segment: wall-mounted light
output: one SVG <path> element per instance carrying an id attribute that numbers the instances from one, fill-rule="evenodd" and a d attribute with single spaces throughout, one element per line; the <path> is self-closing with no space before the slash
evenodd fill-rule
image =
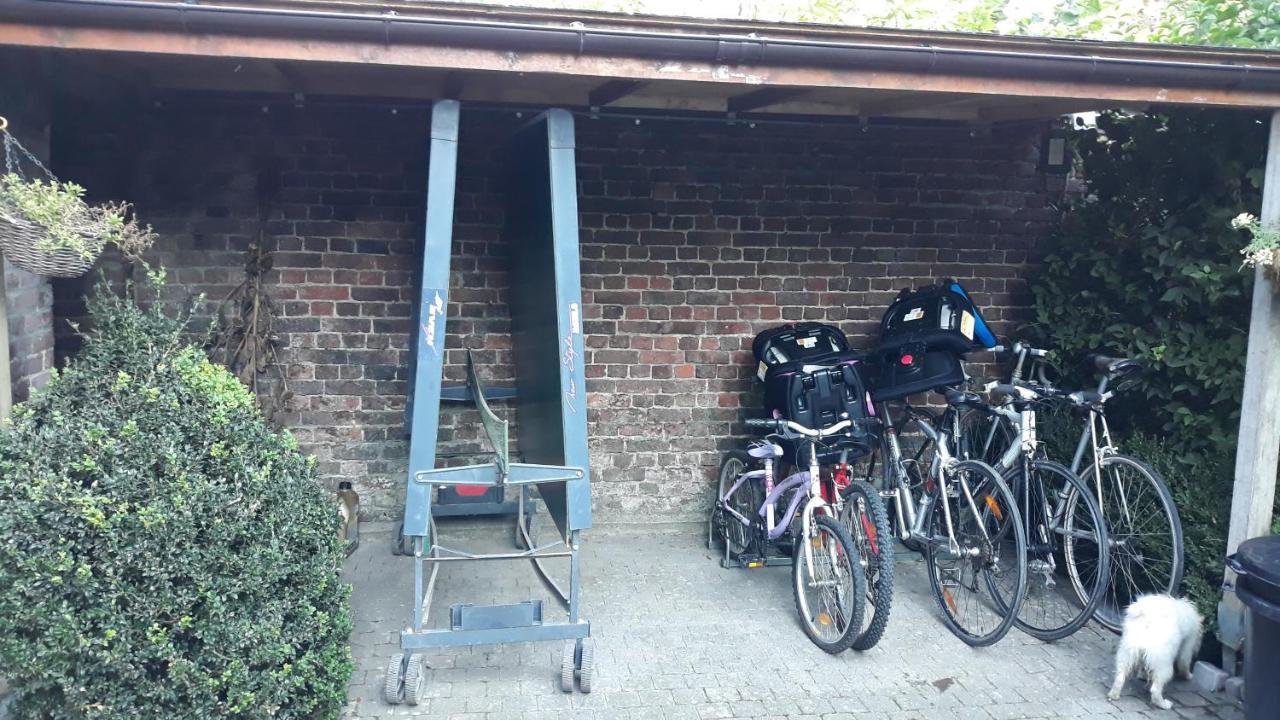
<path id="1" fill-rule="evenodd" d="M 1042 140 L 1041 147 L 1040 168 L 1041 172 L 1056 174 L 1067 174 L 1072 166 L 1072 159 L 1068 141 L 1069 130 L 1065 125 L 1056 121 Z"/>

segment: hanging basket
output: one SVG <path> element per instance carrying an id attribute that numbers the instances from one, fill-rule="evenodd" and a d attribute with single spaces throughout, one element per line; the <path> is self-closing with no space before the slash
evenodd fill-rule
<path id="1" fill-rule="evenodd" d="M 89 256 L 71 248 L 60 248 L 51 252 L 39 249 L 38 245 L 49 233 L 44 226 L 26 219 L 5 205 L 0 204 L 0 250 L 8 261 L 22 269 L 38 275 L 61 278 L 79 277 L 91 269 L 100 253 Z"/>
<path id="2" fill-rule="evenodd" d="M 90 206 L 77 196 L 83 190 L 69 184 L 60 184 L 48 169 L 7 131 L 7 121 L 0 116 L 0 128 L 5 154 L 5 175 L 0 180 L 0 248 L 6 259 L 22 269 L 39 275 L 63 278 L 78 277 L 91 269 L 108 241 L 119 241 L 125 229 L 137 229 L 135 224 L 127 223 L 122 205 Z M 39 200 L 55 199 L 57 223 L 52 227 L 30 217 L 8 191 L 15 188 L 20 189 L 27 200 L 34 196 Z M 37 170 L 40 178 L 32 179 Z"/>

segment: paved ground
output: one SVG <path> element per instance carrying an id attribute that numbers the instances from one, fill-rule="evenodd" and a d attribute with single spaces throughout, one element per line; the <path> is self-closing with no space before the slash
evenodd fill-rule
<path id="1" fill-rule="evenodd" d="M 648 528 L 606 528 L 590 530 L 584 553 L 584 602 L 596 642 L 596 690 L 590 695 L 563 695 L 557 688 L 560 646 L 554 643 L 475 647 L 428 654 L 431 701 L 414 708 L 385 706 L 380 696 L 383 666 L 397 647 L 397 634 L 411 616 L 412 559 L 390 556 L 387 535 L 366 532 L 362 546 L 348 562 L 356 625 L 353 647 L 356 666 L 346 718 L 407 717 L 474 720 L 564 718 L 603 720 L 638 718 L 698 720 L 757 717 L 838 720 L 871 717 L 895 720 L 1055 718 L 1242 718 L 1240 711 L 1220 697 L 1202 696 L 1182 682 L 1172 687 L 1173 712 L 1154 709 L 1134 682 L 1117 703 L 1104 699 L 1116 637 L 1092 626 L 1052 646 L 1013 632 L 994 648 L 970 649 L 952 636 L 938 620 L 921 562 L 913 554 L 899 554 L 899 587 L 888 631 L 877 649 L 831 657 L 811 645 L 797 624 L 786 567 L 751 571 L 721 569 L 694 526 Z M 458 602 L 511 602 L 545 595 L 527 563 L 458 563 L 442 571 L 432 617 L 447 618 L 449 605 Z M 509 548 L 510 526 L 440 526 L 445 545 L 483 549 Z"/>

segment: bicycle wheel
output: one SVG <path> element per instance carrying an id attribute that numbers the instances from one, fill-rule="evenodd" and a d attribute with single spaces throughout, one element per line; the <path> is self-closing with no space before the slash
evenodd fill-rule
<path id="1" fill-rule="evenodd" d="M 947 474 L 949 492 L 943 494 L 938 487 L 925 520 L 929 541 L 926 557 L 931 588 L 943 615 L 943 621 L 951 632 L 971 646 L 988 646 L 1000 640 L 1012 627 L 1026 591 L 1026 548 L 1024 528 L 1014 497 L 994 469 L 983 463 L 971 460 L 957 462 Z M 998 602 L 990 589 L 998 584 L 1005 602 Z M 954 544 L 946 522 L 949 513 L 954 531 Z"/>
<path id="2" fill-rule="evenodd" d="M 1003 455 L 1015 439 L 1012 429 L 998 416 L 979 408 L 970 408 L 962 413 L 960 417 L 961 430 L 956 449 L 956 457 L 963 460 L 968 459 L 979 460 L 993 466 L 997 465 Z"/>
<path id="3" fill-rule="evenodd" d="M 1181 521 L 1172 495 L 1160 474 L 1144 462 L 1126 455 L 1109 455 L 1102 460 L 1100 475 L 1095 475 L 1094 465 L 1088 468 L 1079 476 L 1093 494 L 1098 496 L 1109 536 L 1110 560 L 1108 587 L 1095 613 L 1096 620 L 1117 633 L 1122 627 L 1124 609 L 1140 595 L 1166 593 L 1176 595 L 1182 580 L 1185 562 Z M 1088 575 L 1079 578 L 1072 576 L 1073 586 L 1080 597 L 1088 588 Z"/>
<path id="4" fill-rule="evenodd" d="M 894 567 L 893 542 L 886 508 L 878 492 L 864 481 L 855 480 L 846 488 L 842 519 L 858 551 L 867 581 L 867 603 L 862 625 L 852 648 L 860 651 L 869 649 L 878 643 L 887 627 L 893 595 Z"/>
<path id="5" fill-rule="evenodd" d="M 862 625 L 866 602 L 866 578 L 858 558 L 856 546 L 843 525 L 831 517 L 814 514 L 807 536 L 802 535 L 795 544 L 793 560 L 793 587 L 797 609 L 803 629 L 812 642 L 827 653 L 836 654 L 848 649 L 858 637 Z"/>
<path id="6" fill-rule="evenodd" d="M 1030 464 L 1028 477 L 1024 468 L 1013 469 L 1005 478 L 1017 497 L 1027 536 L 1027 590 L 1015 622 L 1019 629 L 1040 640 L 1055 641 L 1073 634 L 1088 621 L 1102 600 L 1109 564 L 1106 529 L 1101 509 L 1081 480 L 1059 463 L 1037 459 Z M 1072 573 L 1081 582 L 1082 596 L 1075 592 L 1075 583 L 1067 579 Z M 998 588 L 992 587 L 997 600 L 1004 602 Z"/>
<path id="7" fill-rule="evenodd" d="M 717 476 L 716 494 L 712 501 L 708 533 L 708 548 L 724 550 L 726 541 L 730 552 L 744 553 L 752 543 L 753 533 L 735 517 L 725 512 L 720 503 L 731 487 L 754 461 L 744 450 L 730 450 L 723 456 Z M 760 484 L 754 481 L 747 481 L 726 501 L 729 507 L 742 516 L 750 519 L 755 517 L 763 500 Z"/>

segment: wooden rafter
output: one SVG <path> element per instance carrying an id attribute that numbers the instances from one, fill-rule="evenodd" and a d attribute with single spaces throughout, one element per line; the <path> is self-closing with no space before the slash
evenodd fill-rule
<path id="1" fill-rule="evenodd" d="M 604 107 L 634 92 L 647 83 L 633 80 L 612 80 L 602 84 L 589 92 L 588 103 L 590 107 Z"/>
<path id="2" fill-rule="evenodd" d="M 773 87 L 766 87 L 728 98 L 727 111 L 736 113 L 747 112 L 770 106 L 796 98 L 813 91 L 809 88 Z"/>

